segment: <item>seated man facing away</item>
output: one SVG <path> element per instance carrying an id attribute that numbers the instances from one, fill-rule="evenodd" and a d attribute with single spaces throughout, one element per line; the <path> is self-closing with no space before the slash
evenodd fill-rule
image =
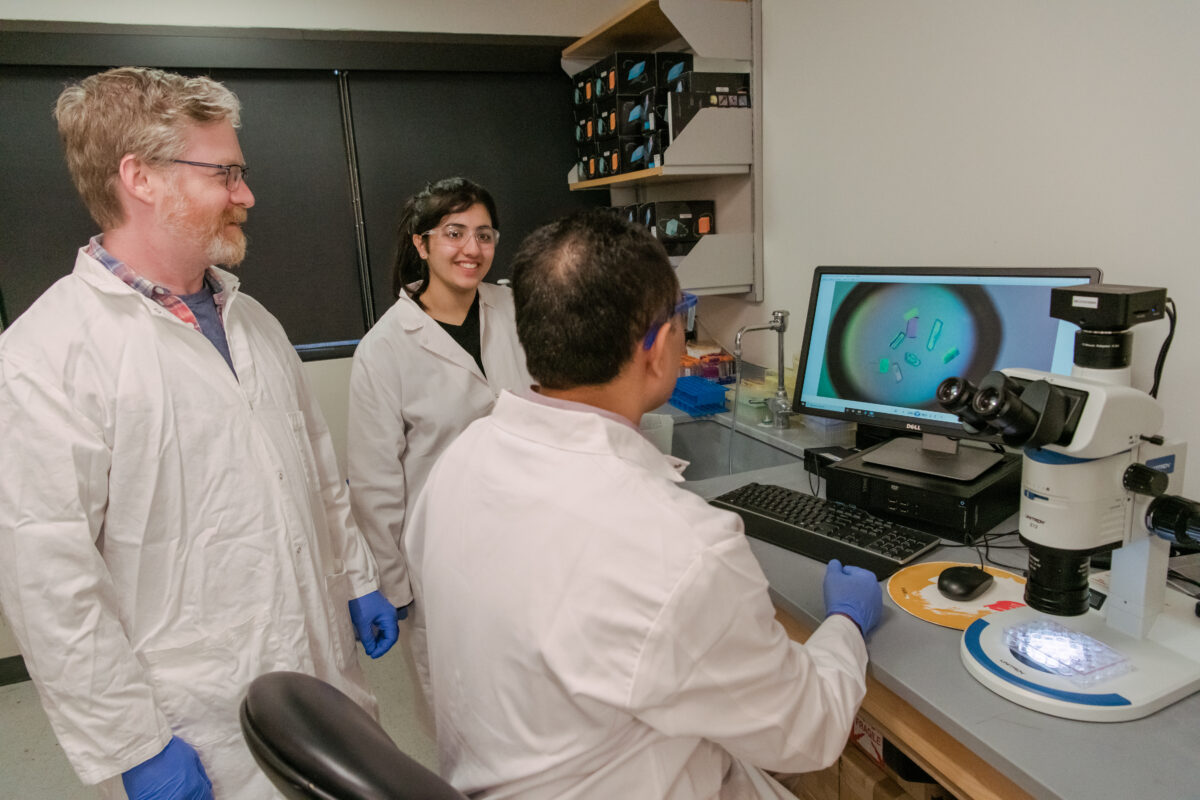
<path id="1" fill-rule="evenodd" d="M 804 646 L 790 640 L 774 616 L 766 580 L 747 543 L 740 518 L 677 486 L 679 462 L 661 454 L 637 429 L 642 414 L 664 403 L 672 393 L 684 338 L 678 307 L 680 288 L 664 249 L 646 231 L 598 209 L 558 220 L 530 234 L 514 260 L 514 289 L 518 333 L 539 391 L 501 395 L 491 415 L 473 423 L 440 457 L 416 506 L 407 549 L 414 576 L 418 637 L 427 636 L 427 685 L 436 714 L 441 771 L 463 792 L 486 798 L 701 798 L 792 797 L 761 770 L 800 772 L 825 768 L 839 757 L 865 689 L 867 653 L 863 638 L 880 617 L 881 590 L 871 573 L 832 562 L 824 580 L 829 616 Z"/>

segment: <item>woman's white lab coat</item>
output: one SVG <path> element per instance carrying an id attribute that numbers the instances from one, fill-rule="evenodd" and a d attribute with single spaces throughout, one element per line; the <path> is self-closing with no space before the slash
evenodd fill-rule
<path id="1" fill-rule="evenodd" d="M 424 627 L 441 768 L 459 789 L 477 797 L 534 800 L 637 797 L 700 800 L 708 798 L 791 797 L 760 770 L 806 772 L 831 765 L 843 749 L 865 690 L 866 647 L 855 625 L 842 615 L 825 620 L 804 646 L 791 641 L 775 619 L 766 581 L 735 514 L 714 509 L 697 495 L 678 487 L 679 471 L 633 427 L 594 413 L 552 407 L 505 392 L 491 415 L 474 423 L 441 457 L 415 507 L 406 543 L 416 591 L 417 645 Z"/>
<path id="2" fill-rule="evenodd" d="M 489 413 L 501 389 L 527 389 L 532 382 L 526 368 L 524 353 L 517 338 L 512 293 L 507 287 L 484 283 L 479 284 L 481 353 L 486 378 L 472 357 L 405 292 L 359 343 L 354 357 L 350 385 L 347 456 L 352 505 L 355 517 L 377 560 L 383 594 L 399 607 L 412 600 L 407 567 L 400 548 L 408 513 L 437 457 L 472 421 Z"/>
<path id="3" fill-rule="evenodd" d="M 229 293 L 223 318 L 237 378 L 204 335 L 135 291 L 81 250 L 73 274 L 58 281 L 0 339 L 0 597 L 56 735 L 83 782 L 104 782 L 104 796 L 124 797 L 119 774 L 161 751 L 173 732 L 197 748 L 220 799 L 276 796 L 242 741 L 237 709 L 249 680 L 269 670 L 298 670 L 330 681 L 372 711 L 376 705 L 358 666 L 347 602 L 377 588 L 375 565 L 355 526 L 323 417 L 304 380 L 301 364 L 278 322 L 252 298 L 239 295 L 235 276 L 218 271 Z"/>

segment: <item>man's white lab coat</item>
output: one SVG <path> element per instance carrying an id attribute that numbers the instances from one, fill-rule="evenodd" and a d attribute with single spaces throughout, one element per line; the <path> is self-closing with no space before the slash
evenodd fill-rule
<path id="1" fill-rule="evenodd" d="M 805 646 L 790 641 L 775 619 L 764 576 L 750 549 L 739 518 L 678 487 L 678 463 L 660 453 L 633 427 L 595 413 L 553 407 L 505 392 L 491 415 L 471 425 L 442 456 L 417 503 L 406 544 L 413 573 L 418 621 L 427 635 L 428 669 L 442 770 L 460 790 L 488 798 L 698 798 L 791 797 L 758 769 L 795 772 L 820 769 L 832 763 L 843 749 L 865 689 L 866 648 L 854 623 L 839 615 L 824 621 Z"/>
<path id="2" fill-rule="evenodd" d="M 254 299 L 238 294 L 236 277 L 218 270 L 228 292 L 223 319 L 237 377 L 202 333 L 129 287 L 81 249 L 73 274 L 55 283 L 0 339 L 0 597 L 54 730 L 70 761 L 84 783 L 104 782 L 104 796 L 123 797 L 119 774 L 159 752 L 174 733 L 198 749 L 218 799 L 276 796 L 242 742 L 237 709 L 250 679 L 269 670 L 297 670 L 325 679 L 374 712 L 376 705 L 358 666 L 347 601 L 377 589 L 376 567 L 353 521 L 324 420 L 282 328 Z"/>
<path id="3" fill-rule="evenodd" d="M 351 375 L 348 423 L 347 462 L 354 515 L 377 560 L 383 593 L 398 606 L 407 605 L 412 598 L 401 542 L 407 516 L 437 457 L 472 421 L 489 413 L 501 389 L 526 389 L 532 383 L 517 336 L 512 295 L 507 287 L 484 283 L 478 285 L 482 360 L 487 374 L 482 373 L 472 357 L 405 292 L 377 322 L 356 348 Z"/>

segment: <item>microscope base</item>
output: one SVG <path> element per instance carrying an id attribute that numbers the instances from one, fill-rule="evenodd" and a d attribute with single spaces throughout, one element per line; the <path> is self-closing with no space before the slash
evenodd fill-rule
<path id="1" fill-rule="evenodd" d="M 1109 628 L 1103 613 L 1093 610 L 1076 617 L 1054 617 L 1025 606 L 996 613 L 975 621 L 964 633 L 959 652 L 968 671 L 988 689 L 1020 705 L 1050 715 L 1075 720 L 1109 722 L 1126 721 L 1144 717 L 1179 700 L 1200 689 L 1200 620 L 1194 615 L 1196 600 L 1174 590 L 1168 590 L 1166 603 L 1147 639 L 1136 639 Z M 1133 668 L 1124 674 L 1103 679 L 1088 687 L 1017 657 L 1006 643 L 1006 632 L 1015 625 L 1037 620 L 1048 621 L 1089 636 L 1125 657 Z"/>

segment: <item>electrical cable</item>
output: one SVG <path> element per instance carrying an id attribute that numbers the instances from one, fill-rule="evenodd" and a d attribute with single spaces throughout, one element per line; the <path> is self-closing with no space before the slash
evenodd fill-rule
<path id="1" fill-rule="evenodd" d="M 1165 302 L 1165 312 L 1169 322 L 1168 334 L 1161 345 L 1154 369 L 1152 386 L 1148 393 L 1152 397 L 1157 397 L 1166 357 L 1174 336 L 1176 327 L 1176 311 L 1173 299 L 1168 296 Z"/>

